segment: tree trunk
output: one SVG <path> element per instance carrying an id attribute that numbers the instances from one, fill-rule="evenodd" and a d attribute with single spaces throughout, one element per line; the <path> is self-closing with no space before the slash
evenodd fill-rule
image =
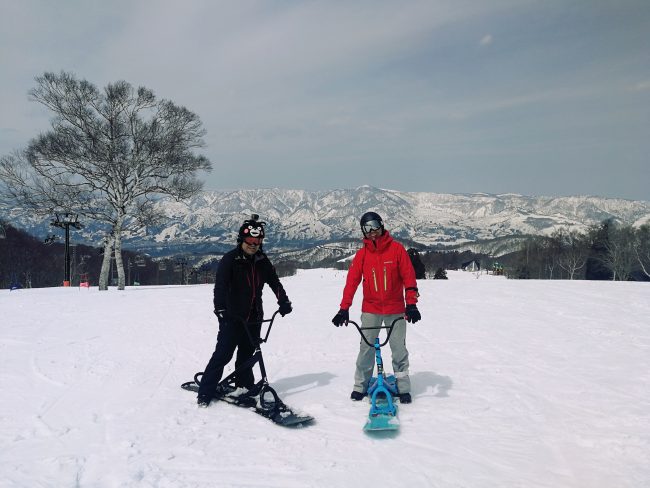
<path id="1" fill-rule="evenodd" d="M 647 270 L 641 257 L 637 254 L 637 258 L 642 272 L 648 277 L 650 278 L 650 274 L 649 270 Z"/>
<path id="2" fill-rule="evenodd" d="M 103 259 L 99 279 L 99 290 L 104 291 L 108 290 L 108 282 L 110 270 L 112 248 L 113 246 L 113 240 L 110 235 L 105 242 Z"/>
<path id="3" fill-rule="evenodd" d="M 121 251 L 121 233 L 123 225 L 124 217 L 120 216 L 117 221 L 114 231 L 115 239 L 114 244 L 116 265 L 118 274 L 118 290 L 125 290 L 125 277 L 124 266 Z"/>

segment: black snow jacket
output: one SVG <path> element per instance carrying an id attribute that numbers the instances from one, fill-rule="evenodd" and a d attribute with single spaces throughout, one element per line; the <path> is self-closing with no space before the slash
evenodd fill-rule
<path id="1" fill-rule="evenodd" d="M 285 291 L 280 282 L 275 269 L 268 258 L 261 250 L 252 256 L 247 256 L 239 244 L 235 249 L 225 254 L 219 264 L 216 274 L 214 292 L 214 311 L 224 310 L 228 318 L 238 317 L 248 322 L 262 320 L 264 314 L 262 300 L 262 289 L 266 282 L 276 296 L 278 304 L 289 301 Z"/>

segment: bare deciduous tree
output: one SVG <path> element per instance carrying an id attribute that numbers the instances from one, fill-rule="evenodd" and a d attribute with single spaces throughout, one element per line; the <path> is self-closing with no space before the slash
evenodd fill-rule
<path id="1" fill-rule="evenodd" d="M 630 226 L 619 227 L 614 225 L 610 225 L 608 239 L 604 242 L 605 252 L 601 258 L 602 263 L 606 268 L 612 272 L 612 280 L 628 281 L 636 263 L 635 254 L 635 240 L 634 229 Z"/>
<path id="2" fill-rule="evenodd" d="M 154 217 L 152 199 L 157 195 L 168 195 L 178 199 L 188 198 L 200 191 L 202 184 L 197 178 L 197 171 L 211 169 L 211 163 L 203 156 L 195 154 L 195 150 L 204 146 L 202 138 L 205 132 L 197 115 L 167 100 L 158 100 L 152 91 L 143 87 L 135 88 L 124 80 L 109 84 L 101 91 L 86 80 L 77 80 L 73 74 L 62 72 L 60 74 L 46 73 L 36 79 L 37 85 L 30 93 L 31 99 L 43 105 L 54 113 L 51 130 L 34 138 L 25 150 L 3 158 L 0 162 L 0 174 L 5 185 L 4 191 L 18 203 L 42 213 L 50 213 L 56 209 L 78 213 L 105 223 L 107 227 L 104 258 L 100 275 L 100 289 L 107 289 L 111 250 L 114 249 L 118 274 L 118 288 L 124 289 L 124 269 L 121 257 L 121 237 L 126 226 L 141 223 Z"/>
<path id="3" fill-rule="evenodd" d="M 641 270 L 647 277 L 650 277 L 650 225 L 646 224 L 636 230 L 636 236 L 635 255 Z"/>
<path id="4" fill-rule="evenodd" d="M 588 257 L 589 251 L 588 243 L 585 235 L 575 230 L 560 230 L 553 235 L 560 243 L 560 253 L 558 259 L 558 265 L 569 274 L 569 280 L 574 280 L 577 272 L 585 266 Z"/>

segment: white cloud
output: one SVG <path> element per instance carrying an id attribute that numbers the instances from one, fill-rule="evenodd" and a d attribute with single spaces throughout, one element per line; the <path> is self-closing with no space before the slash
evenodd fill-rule
<path id="1" fill-rule="evenodd" d="M 631 89 L 633 91 L 650 91 L 650 80 L 648 81 L 644 81 L 636 83 Z"/>
<path id="2" fill-rule="evenodd" d="M 491 34 L 487 34 L 480 40 L 479 44 L 482 46 L 486 46 L 492 44 L 493 40 L 493 36 Z"/>

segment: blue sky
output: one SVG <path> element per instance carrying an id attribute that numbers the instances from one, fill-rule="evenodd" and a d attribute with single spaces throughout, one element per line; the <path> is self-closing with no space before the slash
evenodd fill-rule
<path id="1" fill-rule="evenodd" d="M 199 114 L 207 131 L 203 152 L 213 163 L 214 171 L 205 177 L 207 190 L 270 187 L 321 190 L 356 187 L 365 184 L 405 191 L 515 193 L 530 195 L 592 195 L 650 200 L 650 4 L 647 0 L 531 1 L 526 0 L 332 1 L 24 1 L 0 0 L 0 156 L 26 145 L 30 138 L 48 127 L 50 115 L 26 95 L 43 71 L 69 71 L 100 86 L 121 79 L 153 89 L 159 97 L 170 99 Z"/>

